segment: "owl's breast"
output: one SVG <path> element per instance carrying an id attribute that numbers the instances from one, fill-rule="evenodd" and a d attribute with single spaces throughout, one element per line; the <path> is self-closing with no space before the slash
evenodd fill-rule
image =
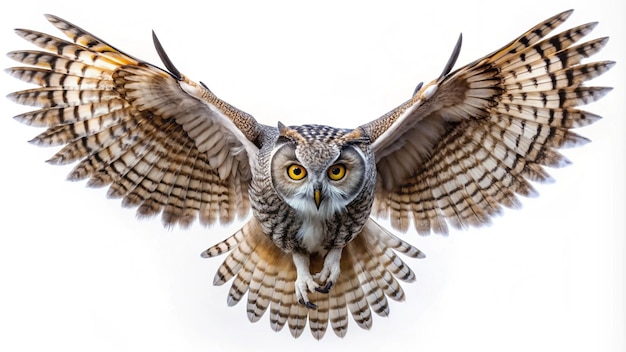
<path id="1" fill-rule="evenodd" d="M 264 196 L 254 197 L 256 201 L 252 202 L 253 214 L 259 221 L 262 231 L 280 248 L 286 252 L 297 252 L 325 254 L 330 249 L 343 247 L 360 233 L 369 215 L 371 207 L 371 202 L 358 201 L 339 212 L 332 214 L 309 212 L 303 213 L 291 207 L 274 193 L 267 192 Z"/>
<path id="2" fill-rule="evenodd" d="M 295 240 L 304 251 L 310 253 L 318 253 L 325 254 L 325 252 L 328 248 L 329 240 L 329 235 L 326 223 L 326 219 L 315 217 L 309 217 L 304 218 L 295 236 Z"/>

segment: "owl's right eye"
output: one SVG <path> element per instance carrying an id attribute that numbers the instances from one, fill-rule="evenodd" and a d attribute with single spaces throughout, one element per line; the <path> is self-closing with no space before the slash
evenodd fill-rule
<path id="1" fill-rule="evenodd" d="M 296 164 L 291 164 L 287 169 L 287 173 L 290 178 L 294 180 L 301 180 L 305 177 L 307 173 L 305 168 L 300 165 Z"/>

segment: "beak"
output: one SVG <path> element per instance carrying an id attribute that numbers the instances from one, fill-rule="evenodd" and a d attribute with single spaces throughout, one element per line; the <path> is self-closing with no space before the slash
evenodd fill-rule
<path id="1" fill-rule="evenodd" d="M 317 208 L 318 210 L 322 199 L 321 194 L 321 193 L 320 189 L 315 189 L 314 192 L 314 200 Z"/>

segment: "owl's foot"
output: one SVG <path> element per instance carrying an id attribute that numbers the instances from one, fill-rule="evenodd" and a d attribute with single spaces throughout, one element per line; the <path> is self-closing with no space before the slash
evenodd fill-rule
<path id="1" fill-rule="evenodd" d="M 336 248 L 329 251 L 325 258 L 322 271 L 318 273 L 314 276 L 315 280 L 321 285 L 314 290 L 323 293 L 328 293 L 338 278 L 340 273 L 340 262 L 342 250 L 341 248 Z"/>
<path id="2" fill-rule="evenodd" d="M 295 281 L 295 290 L 296 298 L 300 304 L 304 305 L 310 309 L 316 309 L 318 306 L 311 302 L 308 297 L 308 293 L 316 290 L 319 286 L 315 281 L 310 273 L 309 266 L 310 262 L 309 255 L 298 253 L 293 253 L 292 256 L 297 273 L 297 277 Z"/>
<path id="3" fill-rule="evenodd" d="M 318 289 L 319 285 L 314 281 L 312 276 L 309 274 L 303 277 L 299 275 L 298 276 L 295 282 L 295 289 L 296 297 L 299 303 L 305 306 L 310 309 L 316 309 L 317 305 L 309 301 L 308 292 L 312 292 Z"/>

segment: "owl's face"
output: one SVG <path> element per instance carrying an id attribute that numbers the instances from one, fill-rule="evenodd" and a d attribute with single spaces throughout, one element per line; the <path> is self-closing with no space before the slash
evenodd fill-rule
<path id="1" fill-rule="evenodd" d="M 360 195 L 366 182 L 366 177 L 371 176 L 368 167 L 372 162 L 359 146 L 363 139 L 353 138 L 343 130 L 323 126 L 307 125 L 297 127 L 293 129 L 282 126 L 281 135 L 278 139 L 272 156 L 270 166 L 273 186 L 282 199 L 286 202 L 300 214 L 324 218 L 328 218 L 334 214 L 341 211 L 356 198 Z"/>

